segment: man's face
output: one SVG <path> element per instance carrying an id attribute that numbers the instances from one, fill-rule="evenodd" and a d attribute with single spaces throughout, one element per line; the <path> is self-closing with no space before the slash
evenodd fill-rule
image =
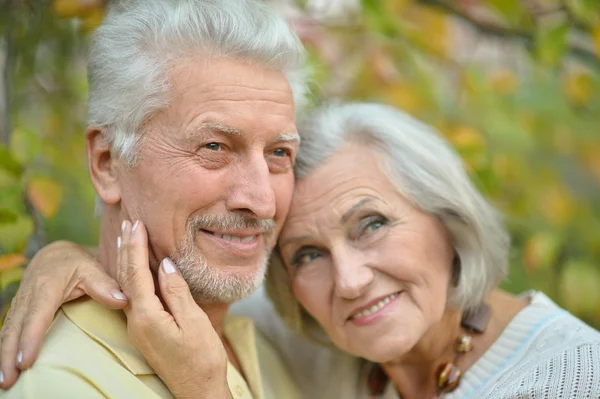
<path id="1" fill-rule="evenodd" d="M 282 73 L 230 59 L 206 60 L 193 58 L 178 62 L 170 71 L 172 100 L 166 110 L 156 115 L 142 127 L 143 135 L 140 147 L 140 161 L 135 168 L 119 167 L 123 216 L 143 220 L 148 227 L 152 267 L 168 255 L 178 264 L 197 301 L 212 302 L 231 302 L 249 294 L 262 282 L 266 262 L 288 211 L 293 189 L 293 164 L 297 149 L 294 102 L 290 86 Z"/>

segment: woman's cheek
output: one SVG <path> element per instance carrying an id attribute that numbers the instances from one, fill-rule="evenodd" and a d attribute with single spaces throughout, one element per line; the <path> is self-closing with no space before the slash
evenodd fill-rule
<path id="1" fill-rule="evenodd" d="M 317 273 L 310 273 L 311 277 L 304 275 L 298 275 L 294 278 L 293 287 L 293 292 L 300 303 L 312 317 L 313 317 L 320 323 L 324 321 L 329 310 L 328 307 L 330 303 L 330 297 L 331 285 L 325 280 L 327 279 L 311 278 Z"/>

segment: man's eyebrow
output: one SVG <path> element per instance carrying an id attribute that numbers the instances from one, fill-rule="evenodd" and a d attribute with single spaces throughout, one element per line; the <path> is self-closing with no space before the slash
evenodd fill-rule
<path id="1" fill-rule="evenodd" d="M 299 143 L 301 139 L 299 134 L 295 132 L 291 132 L 293 133 L 283 133 L 277 136 L 274 140 L 275 143 L 286 142 L 293 142 L 295 141 Z"/>
<path id="2" fill-rule="evenodd" d="M 206 122 L 199 126 L 195 131 L 202 131 L 204 130 L 215 131 L 227 134 L 238 136 L 242 135 L 242 130 L 235 128 L 229 126 L 211 122 Z"/>
<path id="3" fill-rule="evenodd" d="M 347 211 L 343 214 L 340 220 L 341 220 L 341 224 L 345 224 L 365 203 L 375 200 L 375 198 L 373 197 L 367 197 L 365 198 L 364 198 L 354 205 Z"/>

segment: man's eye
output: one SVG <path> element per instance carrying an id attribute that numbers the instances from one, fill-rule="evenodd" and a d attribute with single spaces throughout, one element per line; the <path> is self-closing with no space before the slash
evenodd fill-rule
<path id="1" fill-rule="evenodd" d="M 219 151 L 221 148 L 221 144 L 212 142 L 214 143 L 209 143 L 204 146 L 207 149 L 214 151 Z"/>
<path id="2" fill-rule="evenodd" d="M 277 156 L 278 157 L 284 157 L 290 155 L 289 151 L 286 149 L 282 148 L 278 148 L 273 151 L 273 155 Z"/>

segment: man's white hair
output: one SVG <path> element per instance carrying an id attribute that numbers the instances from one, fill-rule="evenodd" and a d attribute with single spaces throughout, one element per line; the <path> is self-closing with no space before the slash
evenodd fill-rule
<path id="1" fill-rule="evenodd" d="M 352 104 L 326 106 L 317 110 L 303 122 L 299 123 L 299 129 L 302 139 L 296 163 L 295 170 L 297 180 L 303 179 L 349 143 L 357 144 L 381 154 L 381 168 L 396 183 L 397 191 L 425 212 L 439 218 L 449 232 L 457 256 L 454 268 L 455 285 L 449 304 L 468 311 L 480 304 L 484 297 L 506 277 L 508 268 L 509 237 L 499 215 L 474 186 L 465 171 L 462 160 L 444 139 L 430 128 L 403 112 L 386 105 L 356 103 Z M 274 250 L 271 258 L 267 281 L 267 290 L 279 312 L 295 330 L 310 335 L 316 322 L 302 309 L 291 293 L 291 285 L 278 250 Z"/>
<path id="2" fill-rule="evenodd" d="M 264 67 L 283 72 L 288 79 L 296 100 L 296 107 L 301 106 L 305 94 L 304 73 L 304 49 L 299 39 L 280 15 L 266 2 L 259 0 L 119 0 L 112 6 L 103 22 L 93 35 L 88 61 L 89 96 L 88 101 L 88 123 L 106 128 L 106 137 L 112 145 L 112 153 L 129 166 L 135 166 L 137 161 L 137 145 L 141 138 L 140 126 L 153 114 L 169 105 L 169 82 L 167 70 L 174 61 L 199 54 L 208 57 L 227 57 L 259 64 Z"/>

